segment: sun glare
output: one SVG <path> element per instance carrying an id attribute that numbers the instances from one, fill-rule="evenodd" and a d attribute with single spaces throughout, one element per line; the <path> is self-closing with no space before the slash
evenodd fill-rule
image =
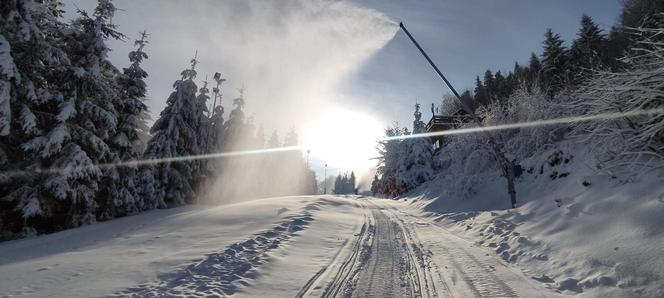
<path id="1" fill-rule="evenodd" d="M 373 166 L 375 162 L 370 159 L 376 156 L 376 142 L 383 136 L 383 125 L 376 119 L 364 113 L 341 108 L 336 108 L 328 111 L 304 127 L 302 138 L 302 148 L 311 150 L 311 156 L 322 160 L 331 167 L 336 167 L 348 170 L 362 170 Z"/>

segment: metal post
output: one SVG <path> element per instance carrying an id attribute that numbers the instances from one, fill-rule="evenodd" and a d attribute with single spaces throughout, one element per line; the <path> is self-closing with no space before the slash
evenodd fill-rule
<path id="1" fill-rule="evenodd" d="M 500 147 L 491 135 L 487 133 L 488 142 L 492 148 L 501 166 L 503 174 L 507 180 L 508 184 L 508 191 L 511 200 L 512 208 L 516 208 L 516 192 L 514 182 L 514 163 L 506 158 Z M 453 93 L 464 109 L 473 119 L 476 124 L 480 127 L 484 126 L 480 119 L 462 99 L 456 90 L 438 68 L 406 28 L 401 21 L 399 25 L 413 43 L 414 44 L 436 72 L 446 84 L 447 86 Z"/>
<path id="2" fill-rule="evenodd" d="M 324 166 L 324 194 L 327 194 L 327 169 L 328 165 L 326 163 Z"/>
<path id="3" fill-rule="evenodd" d="M 310 151 L 311 150 L 307 149 L 307 158 L 306 167 L 309 168 L 309 161 Z"/>

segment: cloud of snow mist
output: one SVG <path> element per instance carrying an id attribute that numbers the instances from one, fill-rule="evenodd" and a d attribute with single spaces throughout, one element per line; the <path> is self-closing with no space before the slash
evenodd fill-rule
<path id="1" fill-rule="evenodd" d="M 370 56 L 385 45 L 395 34 L 397 26 L 380 12 L 345 2 L 316 0 L 270 1 L 209 1 L 159 1 L 159 19 L 149 21 L 159 23 L 158 28 L 148 28 L 152 33 L 149 51 L 151 63 L 164 63 L 172 65 L 164 78 L 161 73 L 149 77 L 150 94 L 154 101 L 153 112 L 157 113 L 171 89 L 170 85 L 178 76 L 196 50 L 201 63 L 198 69 L 198 82 L 218 71 L 228 80 L 222 89 L 226 111 L 230 108 L 230 99 L 238 95 L 236 88 L 246 87 L 247 114 L 256 113 L 257 122 L 264 124 L 267 130 L 272 128 L 284 131 L 291 127 L 299 128 L 334 100 L 337 87 L 349 73 L 355 70 Z M 133 3 L 125 3 L 141 9 L 146 6 Z M 134 15 L 133 9 L 126 8 L 126 13 Z M 118 1 L 118 7 L 124 7 L 124 2 Z"/>
<path id="2" fill-rule="evenodd" d="M 238 96 L 237 88 L 246 87 L 246 115 L 255 113 L 257 124 L 263 123 L 268 135 L 274 128 L 283 135 L 291 126 L 299 130 L 318 114 L 344 95 L 339 93 L 339 86 L 372 55 L 393 38 L 399 26 L 380 12 L 345 1 L 305 0 L 264 1 L 256 0 L 200 0 L 194 1 L 134 0 L 114 0 L 115 5 L 119 9 L 114 18 L 119 30 L 128 36 L 128 41 L 110 41 L 110 58 L 119 68 L 128 65 L 127 53 L 133 49 L 133 39 L 137 37 L 139 31 L 148 30 L 150 43 L 145 49 L 149 56 L 142 67 L 148 71 L 148 104 L 154 117 L 159 115 L 173 89 L 172 85 L 197 51 L 200 62 L 196 69 L 199 74 L 195 81 L 200 87 L 207 76 L 212 85 L 212 77 L 217 71 L 227 80 L 222 87 L 223 101 L 227 115 L 231 108 L 231 99 Z M 97 1 L 64 0 L 67 19 L 76 18 L 76 7 L 92 12 Z"/>
<path id="3" fill-rule="evenodd" d="M 219 70 L 228 80 L 224 89 L 226 112 L 230 111 L 230 99 L 237 96 L 237 92 L 229 87 L 246 87 L 246 115 L 256 114 L 256 122 L 264 124 L 266 136 L 270 135 L 273 129 L 279 130 L 281 137 L 291 126 L 301 133 L 319 117 L 334 107 L 341 83 L 368 58 L 392 39 L 397 29 L 397 25 L 381 13 L 346 2 L 316 1 L 252 1 L 224 2 L 219 9 L 209 10 L 219 2 L 195 2 L 195 8 L 200 16 L 199 21 L 204 24 L 214 24 L 198 38 L 204 41 L 206 47 L 198 48 L 202 65 L 201 70 L 210 69 L 209 74 Z M 250 162 L 245 159 L 241 166 L 227 166 L 232 161 L 224 160 L 224 173 L 213 186 L 211 194 L 221 196 L 227 201 L 248 192 L 268 193 L 276 195 L 297 191 L 295 184 L 293 175 L 288 171 L 297 171 L 291 160 L 277 154 L 270 163 L 280 162 L 274 159 L 282 159 L 282 164 L 274 167 L 284 169 L 270 181 L 262 181 L 258 185 L 255 177 L 264 169 L 246 166 Z M 193 50 L 179 45 L 182 55 L 186 57 Z M 178 29 L 184 33 L 192 29 L 186 24 Z M 264 188 L 257 192 L 256 187 Z M 262 161 L 257 167 L 265 165 Z"/>
<path id="4" fill-rule="evenodd" d="M 266 1 L 254 0 L 207 0 L 185 1 L 143 0 L 114 0 L 115 5 L 120 9 L 113 20 L 129 38 L 129 42 L 111 42 L 110 59 L 120 67 L 128 65 L 127 54 L 133 47 L 132 41 L 139 31 L 148 30 L 150 43 L 146 48 L 149 58 L 142 67 L 150 74 L 147 78 L 149 105 L 153 118 L 157 118 L 172 90 L 172 83 L 179 78 L 182 70 L 189 67 L 189 61 L 197 50 L 199 62 L 196 81 L 200 88 L 207 75 L 210 89 L 213 85 L 212 75 L 219 71 L 227 81 L 221 87 L 226 120 L 232 108 L 232 99 L 238 96 L 238 88 L 245 87 L 246 116 L 255 114 L 256 126 L 263 124 L 267 137 L 276 129 L 282 138 L 291 127 L 300 133 L 320 115 L 342 101 L 341 84 L 371 56 L 387 44 L 398 30 L 398 25 L 380 12 L 345 1 L 305 0 Z M 66 18 L 74 17 L 74 5 L 88 11 L 93 10 L 96 1 L 64 0 L 68 11 Z M 251 175 L 248 171 L 237 175 Z"/>

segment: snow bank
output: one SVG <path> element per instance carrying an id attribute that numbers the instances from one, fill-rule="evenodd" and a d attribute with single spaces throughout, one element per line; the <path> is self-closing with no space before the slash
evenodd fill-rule
<path id="1" fill-rule="evenodd" d="M 562 293 L 583 296 L 660 297 L 664 291 L 664 210 L 664 171 L 653 171 L 637 177 L 615 177 L 594 172 L 585 162 L 590 159 L 584 147 L 564 142 L 559 148 L 553 149 L 522 162 L 524 173 L 518 180 L 517 188 L 520 208 L 510 209 L 504 178 L 492 173 L 481 180 L 473 179 L 470 185 L 463 182 L 465 178 L 457 175 L 455 179 L 450 179 L 450 175 L 428 182 L 412 193 L 417 199 L 412 201 L 412 206 L 425 212 L 454 231 L 499 255 L 504 261 L 520 267 L 527 275 Z M 466 198 L 452 197 L 446 189 L 459 187 L 449 183 L 459 183 L 468 188 Z"/>

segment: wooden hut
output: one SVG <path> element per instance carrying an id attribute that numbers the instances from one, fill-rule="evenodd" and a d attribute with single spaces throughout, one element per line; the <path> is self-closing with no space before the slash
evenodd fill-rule
<path id="1" fill-rule="evenodd" d="M 472 119 L 465 110 L 461 109 L 455 113 L 451 115 L 436 115 L 434 114 L 426 126 L 426 132 L 429 133 L 439 132 L 458 128 L 464 123 L 471 122 Z M 437 151 L 439 149 L 444 145 L 444 136 L 439 135 L 435 135 L 430 137 L 431 141 Z"/>

